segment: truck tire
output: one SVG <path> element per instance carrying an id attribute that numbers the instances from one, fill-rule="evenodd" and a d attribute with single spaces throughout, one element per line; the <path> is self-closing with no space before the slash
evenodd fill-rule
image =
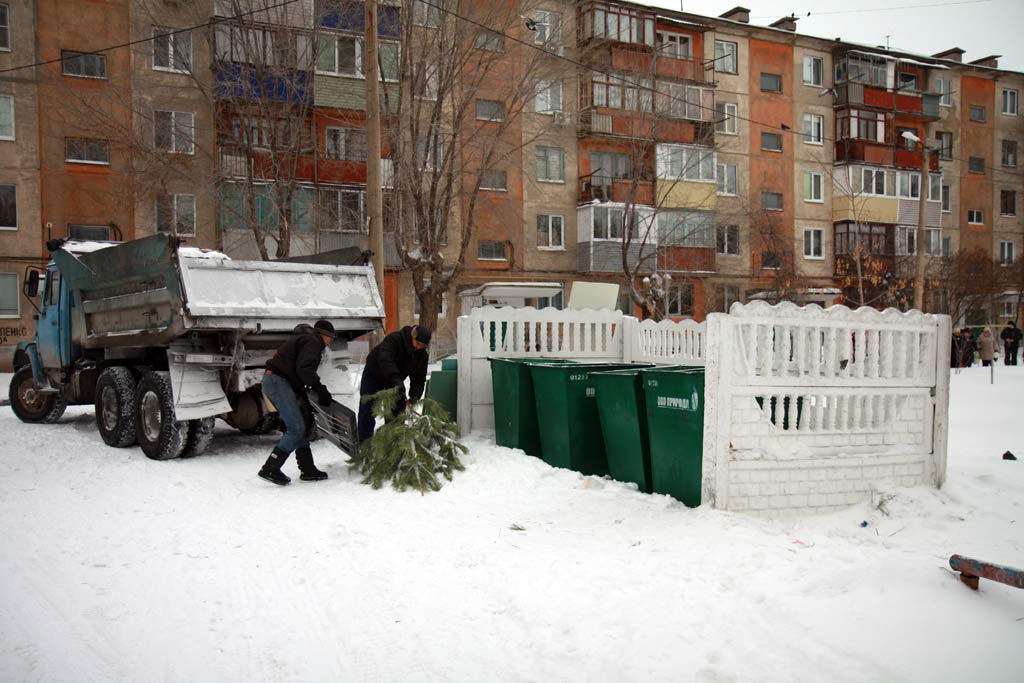
<path id="1" fill-rule="evenodd" d="M 215 419 L 212 417 L 189 420 L 187 429 L 186 444 L 180 456 L 184 458 L 197 456 L 203 454 L 208 448 L 213 438 Z"/>
<path id="2" fill-rule="evenodd" d="M 136 418 L 135 423 L 137 440 L 145 455 L 153 460 L 166 460 L 179 457 L 186 445 L 188 428 L 188 422 L 176 422 L 173 406 L 173 399 L 169 373 L 165 371 L 148 371 L 141 378 L 135 391 Z"/>
<path id="3" fill-rule="evenodd" d="M 9 399 L 12 410 L 19 419 L 27 423 L 53 423 L 59 420 L 65 411 L 68 403 L 59 392 L 41 392 L 34 379 L 31 365 L 21 367 L 14 373 L 9 386 Z"/>
<path id="4" fill-rule="evenodd" d="M 128 368 L 121 366 L 105 368 L 97 378 L 95 389 L 95 418 L 98 430 L 104 442 L 109 446 L 120 448 L 134 445 L 136 441 L 135 415 L 136 411 L 135 397 L 136 387 L 135 380 Z"/>

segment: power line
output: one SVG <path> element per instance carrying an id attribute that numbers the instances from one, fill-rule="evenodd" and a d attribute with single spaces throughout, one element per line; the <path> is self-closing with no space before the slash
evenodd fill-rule
<path id="1" fill-rule="evenodd" d="M 803 13 L 801 17 L 793 16 L 795 18 L 801 18 L 830 15 L 857 14 L 895 11 L 900 10 L 922 8 L 929 8 L 965 5 L 981 4 L 990 2 L 993 0 L 963 0 L 955 2 L 920 4 L 903 6 L 867 8 L 855 10 L 847 10 L 820 12 L 810 11 Z M 778 18 L 773 15 L 760 15 L 752 17 L 756 19 L 769 18 Z"/>

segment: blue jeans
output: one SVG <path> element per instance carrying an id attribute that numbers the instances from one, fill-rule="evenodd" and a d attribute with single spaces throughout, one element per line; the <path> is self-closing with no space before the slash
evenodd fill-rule
<path id="1" fill-rule="evenodd" d="M 262 388 L 264 393 L 274 405 L 287 428 L 275 448 L 280 452 L 287 455 L 297 449 L 309 445 L 306 429 L 306 423 L 299 402 L 291 385 L 285 378 L 272 374 L 265 374 L 262 383 Z"/>
<path id="2" fill-rule="evenodd" d="M 364 368 L 360 385 L 360 402 L 358 416 L 358 436 L 360 444 L 373 436 L 376 425 L 371 406 L 373 402 L 363 402 L 363 399 L 382 390 L 392 388 L 381 383 L 369 372 Z M 401 398 L 396 403 L 392 411 L 392 416 L 397 416 L 405 409 L 406 403 L 405 399 Z"/>

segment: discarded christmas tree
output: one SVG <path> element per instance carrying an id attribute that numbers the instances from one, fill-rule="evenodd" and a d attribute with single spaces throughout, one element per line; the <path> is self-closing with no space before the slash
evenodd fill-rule
<path id="1" fill-rule="evenodd" d="M 392 408 L 399 397 L 399 388 L 394 388 L 376 393 L 363 399 L 370 402 L 373 416 L 385 418 L 385 424 L 368 440 L 361 445 L 358 454 L 351 459 L 350 465 L 364 476 L 363 482 L 378 490 L 388 481 L 399 492 L 413 487 L 423 493 L 429 490 L 437 491 L 443 486 L 439 476 L 451 481 L 453 472 L 464 470 L 458 454 L 469 450 L 457 440 L 460 430 L 442 406 L 432 399 L 424 398 L 418 402 L 421 412 L 409 408 L 392 418 Z"/>

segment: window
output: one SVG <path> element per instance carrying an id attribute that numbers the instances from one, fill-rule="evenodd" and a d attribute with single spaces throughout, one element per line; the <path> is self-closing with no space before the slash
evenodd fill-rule
<path id="1" fill-rule="evenodd" d="M 12 184 L 0 184 L 0 230 L 17 230 L 17 200 L 16 185 Z"/>
<path id="2" fill-rule="evenodd" d="M 1001 317 L 1007 317 L 1016 318 L 1016 301 L 1008 300 L 1001 302 Z"/>
<path id="3" fill-rule="evenodd" d="M 920 185 L 921 179 L 919 173 L 905 172 L 897 172 L 897 196 L 901 198 L 912 199 L 920 199 Z"/>
<path id="4" fill-rule="evenodd" d="M 804 201 L 808 202 L 823 203 L 823 174 L 818 172 L 804 172 L 803 184 Z"/>
<path id="5" fill-rule="evenodd" d="M 654 15 L 622 7 L 595 3 L 593 8 L 587 10 L 583 17 L 583 25 L 581 29 L 584 38 L 588 38 L 592 35 L 598 37 L 604 37 L 621 42 L 644 44 L 650 46 L 655 45 Z"/>
<path id="6" fill-rule="evenodd" d="M 20 317 L 19 299 L 20 295 L 18 273 L 0 273 L 0 318 L 16 318 Z"/>
<path id="7" fill-rule="evenodd" d="M 106 79 L 106 59 L 105 55 L 62 50 L 61 54 L 62 64 L 62 71 L 64 75 L 88 78 Z"/>
<path id="8" fill-rule="evenodd" d="M 720 255 L 730 255 L 734 256 L 739 255 L 739 225 L 718 225 L 716 228 L 716 253 Z"/>
<path id="9" fill-rule="evenodd" d="M 562 250 L 564 247 L 564 217 L 560 215 L 546 215 L 542 214 L 537 216 L 537 245 L 538 249 L 547 249 Z"/>
<path id="10" fill-rule="evenodd" d="M 534 35 L 534 44 L 547 46 L 550 48 L 556 48 L 560 46 L 561 42 L 561 26 L 562 16 L 558 13 L 547 11 L 537 11 L 535 14 L 534 24 L 535 28 Z"/>
<path id="11" fill-rule="evenodd" d="M 478 260 L 507 260 L 506 253 L 506 243 L 501 241 L 480 241 L 478 244 Z"/>
<path id="12" fill-rule="evenodd" d="M 949 185 L 942 185 L 941 190 L 941 208 L 942 212 L 947 213 L 951 212 L 951 189 Z"/>
<path id="13" fill-rule="evenodd" d="M 504 52 L 504 38 L 503 34 L 487 30 L 481 30 L 476 33 L 475 40 L 475 46 L 480 49 L 497 52 Z"/>
<path id="14" fill-rule="evenodd" d="M 761 150 L 782 152 L 782 138 L 781 134 L 767 133 L 762 132 L 761 135 Z"/>
<path id="15" fill-rule="evenodd" d="M 762 191 L 761 196 L 761 207 L 766 210 L 781 211 L 783 210 L 783 197 L 782 193 Z"/>
<path id="16" fill-rule="evenodd" d="M 505 104 L 499 101 L 478 99 L 475 101 L 476 115 L 476 120 L 493 121 L 503 121 L 505 117 Z"/>
<path id="17" fill-rule="evenodd" d="M 414 97 L 432 100 L 437 100 L 438 87 L 437 66 L 438 65 L 426 62 L 416 62 L 413 66 L 412 91 Z"/>
<path id="18" fill-rule="evenodd" d="M 8 3 L 0 3 L 0 50 L 10 50 L 11 45 L 10 38 L 10 21 Z"/>
<path id="19" fill-rule="evenodd" d="M 814 114 L 803 114 L 803 139 L 804 143 L 821 145 L 823 142 L 823 124 L 824 120 L 823 116 Z"/>
<path id="20" fill-rule="evenodd" d="M 716 166 L 714 151 L 710 149 L 677 145 L 659 145 L 657 150 L 659 178 L 675 179 L 708 182 L 715 182 Z"/>
<path id="21" fill-rule="evenodd" d="M 868 195 L 875 195 L 882 196 L 886 195 L 886 175 L 885 170 L 866 168 L 862 170 L 862 193 Z"/>
<path id="22" fill-rule="evenodd" d="M 154 143 L 157 150 L 188 154 L 193 154 L 194 150 L 193 141 L 194 141 L 193 112 L 154 111 Z"/>
<path id="23" fill-rule="evenodd" d="M 766 251 L 761 254 L 761 269 L 777 270 L 781 268 L 781 256 L 776 252 L 770 252 Z"/>
<path id="24" fill-rule="evenodd" d="M 153 58 L 151 67 L 155 70 L 160 70 L 187 73 L 191 70 L 192 58 L 192 47 L 191 34 L 188 30 L 174 33 L 175 29 L 153 27 L 152 32 Z"/>
<path id="25" fill-rule="evenodd" d="M 717 169 L 718 195 L 724 195 L 733 196 L 737 195 L 737 164 L 718 164 Z"/>
<path id="26" fill-rule="evenodd" d="M 661 245 L 677 247 L 698 248 L 715 248 L 716 230 L 711 212 L 680 210 L 664 210 L 657 215 L 658 240 Z"/>
<path id="27" fill-rule="evenodd" d="M 980 122 L 986 122 L 986 111 L 984 106 L 972 105 L 969 108 L 969 117 L 971 121 Z"/>
<path id="28" fill-rule="evenodd" d="M 1000 241 L 1000 264 L 1004 266 L 1008 266 L 1013 264 L 1015 255 L 1015 244 L 1011 241 Z"/>
<path id="29" fill-rule="evenodd" d="M 67 138 L 65 142 L 65 160 L 68 162 L 109 165 L 110 161 L 109 148 L 109 143 L 103 140 Z"/>
<path id="30" fill-rule="evenodd" d="M 591 79 L 592 100 L 593 106 L 636 111 L 651 111 L 652 103 L 651 92 L 652 84 L 650 79 L 635 75 L 614 76 L 598 72 L 594 72 Z"/>
<path id="31" fill-rule="evenodd" d="M 886 142 L 885 130 L 886 126 L 884 113 L 853 109 L 846 111 L 842 111 L 837 114 L 836 122 L 837 138 L 842 139 L 854 138 L 882 143 Z"/>
<path id="32" fill-rule="evenodd" d="M 808 259 L 824 259 L 823 242 L 824 229 L 816 228 L 805 228 L 803 232 L 803 249 L 804 257 Z"/>
<path id="33" fill-rule="evenodd" d="M 366 227 L 365 212 L 365 192 L 359 189 L 329 188 L 320 188 L 317 202 L 319 225 L 319 229 L 323 231 L 355 233 L 365 232 Z"/>
<path id="34" fill-rule="evenodd" d="M 316 71 L 322 73 L 353 76 L 358 76 L 362 74 L 362 67 L 361 42 L 355 36 L 348 36 L 321 34 L 318 38 L 318 45 L 316 63 Z"/>
<path id="35" fill-rule="evenodd" d="M 190 194 L 173 194 L 159 197 L 156 202 L 156 227 L 159 232 L 188 236 L 195 234 L 195 196 Z"/>
<path id="36" fill-rule="evenodd" d="M 1017 142 L 1010 140 L 1003 140 L 1001 144 L 1001 162 L 1004 167 L 1017 167 Z"/>
<path id="37" fill-rule="evenodd" d="M 325 153 L 327 158 L 332 159 L 358 161 L 365 161 L 367 157 L 367 141 L 365 128 L 332 127 L 328 126 L 325 130 Z"/>
<path id="38" fill-rule="evenodd" d="M 968 169 L 970 173 L 985 174 L 985 159 L 980 157 L 972 157 L 974 156 L 968 158 Z"/>
<path id="39" fill-rule="evenodd" d="M 1002 113 L 1008 115 L 1017 115 L 1018 111 L 1019 91 L 1014 89 L 1002 89 Z"/>
<path id="40" fill-rule="evenodd" d="M 938 149 L 938 155 L 940 159 L 947 160 L 951 160 L 953 151 L 953 137 L 951 132 L 938 131 L 936 134 L 936 145 Z"/>
<path id="41" fill-rule="evenodd" d="M 68 224 L 68 239 L 87 241 L 105 241 L 111 239 L 111 227 L 108 225 L 100 225 Z"/>
<path id="42" fill-rule="evenodd" d="M 927 241 L 925 247 L 927 255 L 935 256 L 939 256 L 943 254 L 942 249 L 942 242 L 941 229 L 935 228 L 928 228 L 926 231 L 926 239 Z"/>
<path id="43" fill-rule="evenodd" d="M 690 37 L 683 35 L 659 31 L 657 34 L 657 43 L 658 53 L 660 56 L 679 59 L 688 59 L 690 56 Z"/>
<path id="44" fill-rule="evenodd" d="M 670 117 L 702 121 L 711 119 L 711 114 L 718 110 L 713 107 L 714 95 L 712 89 L 670 82 L 660 82 L 658 86 L 658 111 L 665 113 Z M 646 93 L 640 93 L 643 98 Z"/>
<path id="45" fill-rule="evenodd" d="M 857 82 L 880 87 L 887 87 L 887 60 L 866 55 L 858 55 L 850 54 L 845 58 L 835 63 L 836 82 L 840 83 L 846 81 Z"/>
<path id="46" fill-rule="evenodd" d="M 714 47 L 714 57 L 715 71 L 723 73 L 737 74 L 737 43 L 716 40 Z"/>
<path id="47" fill-rule="evenodd" d="M 614 178 L 632 178 L 632 166 L 630 154 L 607 152 L 590 152 L 590 159 L 591 185 L 610 186 Z"/>
<path id="48" fill-rule="evenodd" d="M 0 140 L 15 140 L 14 103 L 13 95 L 0 95 Z"/>
<path id="49" fill-rule="evenodd" d="M 674 317 L 683 316 L 692 316 L 694 312 L 694 288 L 692 284 L 672 284 L 668 286 L 666 294 L 666 306 L 665 315 Z"/>
<path id="50" fill-rule="evenodd" d="M 803 56 L 803 83 L 808 85 L 820 87 L 823 83 L 823 62 L 822 58 L 808 55 Z"/>
<path id="51" fill-rule="evenodd" d="M 220 23 L 215 26 L 214 47 L 217 61 L 269 65 L 273 64 L 276 60 L 274 34 L 269 30 L 253 28 L 244 28 L 226 23 Z M 322 40 L 318 45 L 318 59 L 321 50 L 326 43 Z"/>
<path id="52" fill-rule="evenodd" d="M 936 79 L 934 91 L 940 95 L 940 104 L 944 106 L 952 106 L 952 83 L 951 79 Z"/>
<path id="53" fill-rule="evenodd" d="M 947 258 L 951 256 L 951 237 L 942 237 L 941 255 Z"/>
<path id="54" fill-rule="evenodd" d="M 441 23 L 442 13 L 442 9 L 436 0 L 432 0 L 428 3 L 423 0 L 415 0 L 413 10 L 413 22 L 415 25 L 433 28 L 439 27 Z"/>
<path id="55" fill-rule="evenodd" d="M 443 292 L 441 296 L 440 308 L 438 312 L 438 318 L 441 319 L 447 317 L 448 301 L 448 297 L 447 292 Z M 418 317 L 421 313 L 420 297 L 413 291 L 412 299 L 413 305 L 413 314 Z M 429 287 L 431 281 L 424 279 L 424 287 Z"/>
<path id="56" fill-rule="evenodd" d="M 507 190 L 507 172 L 503 170 L 486 170 L 480 172 L 480 189 L 491 190 L 498 190 L 503 191 Z"/>
<path id="57" fill-rule="evenodd" d="M 716 115 L 715 128 L 716 132 L 729 135 L 735 135 L 738 133 L 737 129 L 738 105 L 734 103 L 722 102 L 716 102 L 715 107 Z"/>
<path id="58" fill-rule="evenodd" d="M 896 254 L 902 256 L 917 254 L 917 228 L 901 226 L 897 226 L 896 233 Z"/>
<path id="59" fill-rule="evenodd" d="M 760 91 L 767 92 L 782 93 L 782 76 L 768 73 L 760 73 Z"/>
<path id="60" fill-rule="evenodd" d="M 623 208 L 594 206 L 593 213 L 592 240 L 621 240 L 623 236 L 625 216 Z"/>
<path id="61" fill-rule="evenodd" d="M 968 219 L 968 224 L 977 225 L 984 225 L 984 213 L 982 209 L 968 209 L 967 213 Z"/>
<path id="62" fill-rule="evenodd" d="M 417 139 L 417 168 L 421 170 L 432 170 L 443 165 L 444 161 L 444 141 L 438 136 L 431 137 L 421 137 Z"/>
<path id="63" fill-rule="evenodd" d="M 910 138 L 904 136 L 904 132 L 918 138 L 918 132 L 916 128 L 898 126 L 896 129 L 896 139 L 899 145 L 905 149 L 911 151 L 916 151 L 918 147 L 918 142 Z"/>
<path id="64" fill-rule="evenodd" d="M 942 176 L 937 174 L 929 174 L 928 179 L 928 201 L 939 201 L 941 198 L 941 186 Z"/>
<path id="65" fill-rule="evenodd" d="M 1000 214 L 1006 216 L 1016 216 L 1016 192 L 1011 190 L 1000 190 Z"/>
<path id="66" fill-rule="evenodd" d="M 918 91 L 918 78 L 916 74 L 908 72 L 900 72 L 898 75 L 898 89 L 905 91 Z"/>
<path id="67" fill-rule="evenodd" d="M 562 81 L 539 81 L 537 93 L 535 100 L 535 111 L 541 113 L 550 113 L 562 110 Z"/>
<path id="68" fill-rule="evenodd" d="M 564 149 L 556 147 L 536 146 L 537 177 L 539 181 L 554 182 L 564 182 L 565 178 L 564 167 Z"/>
<path id="69" fill-rule="evenodd" d="M 717 303 L 716 312 L 728 313 L 729 309 L 733 303 L 740 301 L 739 285 L 723 285 L 716 288 L 717 294 Z"/>

